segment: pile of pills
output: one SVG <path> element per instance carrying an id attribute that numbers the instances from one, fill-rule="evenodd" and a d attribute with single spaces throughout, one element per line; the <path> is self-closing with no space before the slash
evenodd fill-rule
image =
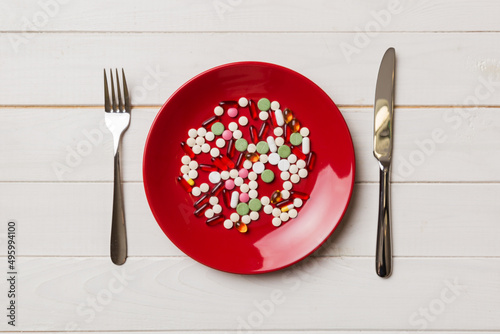
<path id="1" fill-rule="evenodd" d="M 180 175 L 177 179 L 184 189 L 195 197 L 194 212 L 195 217 L 205 217 L 207 226 L 222 224 L 226 229 L 236 228 L 240 233 L 247 233 L 250 222 L 257 221 L 264 215 L 272 216 L 271 224 L 277 227 L 290 220 L 297 217 L 300 209 L 309 198 L 308 194 L 292 189 L 312 171 L 316 160 L 315 153 L 311 151 L 309 129 L 303 126 L 290 109 L 281 110 L 279 102 L 263 98 L 256 101 L 242 97 L 237 101 L 222 101 L 214 109 L 214 115 L 202 123 L 198 129 L 193 128 L 188 131 L 188 138 L 180 144 L 185 153 L 181 159 Z M 259 182 L 276 186 L 272 193 L 262 196 L 259 192 Z M 203 154 L 210 156 L 209 163 L 198 163 Z M 197 182 L 201 177 L 201 173 L 207 174 L 207 182 Z M 223 118 L 230 120 L 224 123 Z M 253 119 L 252 126 L 249 118 Z"/>

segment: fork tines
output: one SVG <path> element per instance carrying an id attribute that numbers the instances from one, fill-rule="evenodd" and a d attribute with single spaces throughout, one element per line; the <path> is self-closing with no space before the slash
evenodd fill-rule
<path id="1" fill-rule="evenodd" d="M 115 69 L 115 75 L 117 84 L 116 95 L 114 85 L 113 73 L 111 69 L 109 71 L 110 75 L 111 91 L 111 98 L 110 100 L 107 78 L 106 74 L 106 70 L 104 68 L 104 85 L 105 107 L 105 112 L 130 112 L 130 101 L 129 97 L 127 84 L 123 68 L 122 71 L 123 93 L 124 99 L 123 101 L 122 96 L 118 71 L 119 70 Z"/>

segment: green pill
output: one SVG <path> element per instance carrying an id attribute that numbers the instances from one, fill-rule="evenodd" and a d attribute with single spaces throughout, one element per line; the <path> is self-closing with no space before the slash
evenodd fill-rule
<path id="1" fill-rule="evenodd" d="M 267 142 L 263 141 L 257 142 L 256 149 L 259 154 L 264 154 L 268 153 L 269 149 Z"/>
<path id="2" fill-rule="evenodd" d="M 241 216 L 246 215 L 249 213 L 249 205 L 245 203 L 239 203 L 236 208 L 236 212 Z"/>
<path id="3" fill-rule="evenodd" d="M 261 209 L 262 205 L 261 201 L 259 199 L 255 198 L 250 200 L 248 205 L 250 210 L 253 211 L 259 211 Z"/>
<path id="4" fill-rule="evenodd" d="M 223 124 L 220 122 L 215 122 L 211 127 L 211 131 L 216 135 L 221 135 L 223 132 L 225 128 Z"/>
<path id="5" fill-rule="evenodd" d="M 239 138 L 235 143 L 235 147 L 237 151 L 242 152 L 246 151 L 246 150 L 248 146 L 248 141 L 243 138 Z"/>
<path id="6" fill-rule="evenodd" d="M 290 141 L 292 145 L 297 146 L 301 144 L 302 142 L 303 137 L 302 136 L 300 133 L 296 132 L 297 133 L 292 133 L 290 137 Z"/>
<path id="7" fill-rule="evenodd" d="M 264 111 L 265 111 L 269 110 L 271 105 L 270 101 L 266 98 L 261 98 L 257 103 L 259 110 Z"/>
<path id="8" fill-rule="evenodd" d="M 262 180 L 266 183 L 270 183 L 274 180 L 275 176 L 273 171 L 268 169 L 266 169 L 261 175 Z"/>
<path id="9" fill-rule="evenodd" d="M 279 146 L 278 153 L 281 158 L 286 158 L 291 154 L 291 150 L 289 146 L 285 145 Z"/>

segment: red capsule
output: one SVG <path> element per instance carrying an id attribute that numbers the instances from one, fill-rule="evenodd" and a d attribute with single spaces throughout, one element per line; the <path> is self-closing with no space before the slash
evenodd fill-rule
<path id="1" fill-rule="evenodd" d="M 213 216 L 213 217 L 206 220 L 206 224 L 209 226 L 213 226 L 223 222 L 225 219 L 226 218 L 222 215 L 215 215 L 217 216 Z"/>
<path id="2" fill-rule="evenodd" d="M 237 101 L 227 100 L 229 101 L 223 101 L 219 102 L 219 105 L 223 107 L 229 107 L 227 108 L 233 107 L 237 108 L 239 105 Z"/>
<path id="3" fill-rule="evenodd" d="M 304 153 L 303 153 L 301 148 L 297 146 L 293 146 L 292 149 L 292 153 L 296 155 L 298 158 L 299 159 L 305 160 L 306 156 Z"/>
<path id="4" fill-rule="evenodd" d="M 215 166 L 224 171 L 228 169 L 228 166 L 221 160 L 220 156 L 218 157 L 216 157 L 212 158 L 212 162 L 213 162 Z"/>
<path id="5" fill-rule="evenodd" d="M 269 114 L 269 119 L 273 128 L 274 128 L 278 127 L 275 115 L 275 112 L 270 109 L 268 112 Z"/>
<path id="6" fill-rule="evenodd" d="M 284 133 L 284 138 L 286 143 L 290 142 L 290 137 L 292 132 L 288 125 L 286 123 L 283 127 Z"/>
<path id="7" fill-rule="evenodd" d="M 230 203 L 231 199 L 231 195 L 230 191 L 224 188 L 222 191 L 223 203 L 224 201 L 225 206 L 229 209 L 231 209 Z"/>
<path id="8" fill-rule="evenodd" d="M 188 184 L 188 182 L 182 177 L 180 175 L 177 179 L 177 180 L 185 190 L 189 193 L 191 193 L 192 189 L 192 186 Z"/>
<path id="9" fill-rule="evenodd" d="M 251 118 L 254 119 L 258 119 L 259 109 L 258 111 L 257 103 L 251 99 L 250 98 L 248 107 L 249 109 Z"/>
<path id="10" fill-rule="evenodd" d="M 218 121 L 219 121 L 219 117 L 215 116 L 213 116 L 203 122 L 202 125 L 203 127 L 207 128 L 209 127 Z"/>
<path id="11" fill-rule="evenodd" d="M 235 163 L 230 159 L 226 156 L 224 155 L 220 155 L 219 157 L 223 163 L 231 169 L 235 167 Z"/>
<path id="12" fill-rule="evenodd" d="M 195 154 L 192 150 L 185 142 L 181 142 L 181 146 L 184 151 L 191 159 L 194 158 Z"/>
<path id="13" fill-rule="evenodd" d="M 311 151 L 307 156 L 306 163 L 306 167 L 308 171 L 312 171 L 316 162 L 316 155 L 315 153 Z"/>
<path id="14" fill-rule="evenodd" d="M 293 204 L 293 200 L 290 198 L 287 199 L 280 202 L 276 203 L 276 206 L 279 208 L 281 208 L 290 204 Z"/>
<path id="15" fill-rule="evenodd" d="M 257 129 L 252 125 L 251 124 L 249 128 L 250 136 L 252 143 L 257 144 L 259 140 Z"/>
<path id="16" fill-rule="evenodd" d="M 299 198 L 303 200 L 308 200 L 310 196 L 309 195 L 309 194 L 304 193 L 296 191 L 291 191 L 290 193 L 293 199 L 294 198 Z"/>
<path id="17" fill-rule="evenodd" d="M 267 137 L 268 129 L 269 131 L 269 126 L 268 122 L 264 122 L 261 127 L 258 134 L 258 138 L 261 140 L 263 140 Z"/>
<path id="18" fill-rule="evenodd" d="M 194 214 L 196 217 L 200 217 L 208 208 L 210 204 L 208 203 L 206 203 L 204 204 L 197 209 L 194 213 Z"/>
<path id="19" fill-rule="evenodd" d="M 210 172 L 216 171 L 219 169 L 216 166 L 207 164 L 199 164 L 199 168 L 201 171 Z"/>
<path id="20" fill-rule="evenodd" d="M 244 152 L 241 152 L 237 160 L 236 166 L 239 168 L 241 168 L 243 164 L 244 160 L 244 156 L 245 156 Z"/>
<path id="21" fill-rule="evenodd" d="M 211 196 L 218 196 L 222 190 L 224 185 L 224 181 L 219 181 L 221 182 L 217 183 L 211 191 Z"/>
<path id="22" fill-rule="evenodd" d="M 227 148 L 226 154 L 229 158 L 233 158 L 234 157 L 235 149 L 234 142 L 234 138 L 231 138 L 228 143 Z"/>
<path id="23" fill-rule="evenodd" d="M 209 201 L 210 195 L 207 193 L 201 197 L 194 203 L 194 207 L 197 208 L 198 208 L 206 203 L 210 202 Z"/>

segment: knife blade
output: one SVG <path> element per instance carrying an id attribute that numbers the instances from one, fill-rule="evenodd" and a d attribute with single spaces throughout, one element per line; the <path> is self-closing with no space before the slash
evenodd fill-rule
<path id="1" fill-rule="evenodd" d="M 376 87 L 374 109 L 374 128 L 373 151 L 375 158 L 379 161 L 380 175 L 379 208 L 377 237 L 376 258 L 376 271 L 379 276 L 386 278 L 390 276 L 392 272 L 392 245 L 390 205 L 390 170 L 392 154 L 393 140 L 393 116 L 394 94 L 395 64 L 395 48 L 389 48 L 384 55 L 379 70 Z"/>

